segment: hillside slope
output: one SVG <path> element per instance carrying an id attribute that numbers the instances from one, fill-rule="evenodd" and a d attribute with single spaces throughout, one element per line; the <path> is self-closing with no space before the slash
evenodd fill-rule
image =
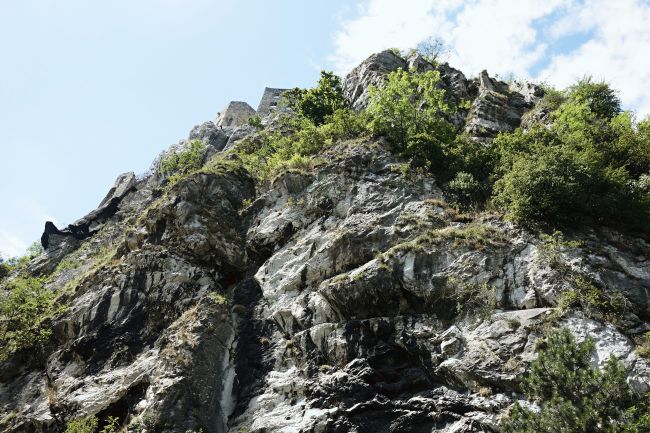
<path id="1" fill-rule="evenodd" d="M 252 126 L 218 128 L 212 121 L 193 128 L 189 138 L 168 152 L 183 150 L 196 138 L 205 144 L 204 168 L 170 184 L 159 159 L 148 176 L 121 175 L 98 209 L 62 231 L 49 224 L 42 238 L 47 250 L 30 262 L 27 269 L 63 298 L 68 308 L 52 320 L 52 345 L 41 364 L 29 353 L 17 353 L 0 363 L 0 432 L 63 432 L 66 421 L 93 414 L 102 420 L 115 415 L 130 431 L 177 432 L 202 429 L 206 433 L 319 432 L 495 432 L 500 419 L 520 396 L 517 380 L 533 359 L 545 326 L 567 327 L 581 340 L 590 336 L 596 343 L 596 363 L 604 364 L 611 353 L 624 364 L 630 385 L 639 393 L 650 391 L 650 363 L 636 353 L 634 340 L 650 329 L 650 246 L 643 239 L 603 227 L 585 228 L 570 235 L 581 243 L 559 250 L 549 259 L 547 238 L 489 212 L 460 212 L 447 203 L 434 173 L 404 173 L 401 160 L 381 137 L 343 140 L 319 154 L 312 170 L 288 170 L 265 182 L 256 181 L 233 156 L 216 161 L 215 157 L 256 131 Z M 484 73 L 472 80 L 445 64 L 435 67 L 417 56 L 405 60 L 387 51 L 374 55 L 350 73 L 343 84 L 345 96 L 356 110 L 368 106 L 368 85 L 380 83 L 387 73 L 398 68 L 437 69 L 449 97 L 471 102 L 450 120 L 480 141 L 489 142 L 498 132 L 515 130 L 544 92 L 532 84 L 498 82 Z M 624 294 L 629 307 L 615 323 L 574 308 L 559 312 L 558 302 L 576 274 L 599 284 L 606 290 Z"/>

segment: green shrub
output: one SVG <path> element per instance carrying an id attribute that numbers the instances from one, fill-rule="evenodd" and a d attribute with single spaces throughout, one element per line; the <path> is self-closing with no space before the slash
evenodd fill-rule
<path id="1" fill-rule="evenodd" d="M 567 241 L 561 231 L 555 231 L 551 234 L 540 234 L 540 242 L 537 246 L 537 263 L 541 265 L 547 265 L 553 268 L 558 268 L 561 264 L 561 255 L 565 250 L 578 248 L 581 245 L 579 241 Z"/>
<path id="2" fill-rule="evenodd" d="M 98 431 L 100 433 L 116 433 L 120 431 L 119 418 L 110 416 L 104 421 L 104 425 L 101 430 L 97 430 L 99 426 L 99 421 L 97 417 L 93 415 L 90 415 L 85 417 L 68 422 L 66 428 L 65 433 L 94 433 Z"/>
<path id="3" fill-rule="evenodd" d="M 106 420 L 104 426 L 100 432 L 101 433 L 116 433 L 118 432 L 120 427 L 119 424 L 119 418 L 111 416 L 109 416 Z"/>
<path id="4" fill-rule="evenodd" d="M 445 115 L 453 111 L 445 101 L 445 90 L 439 87 L 440 75 L 439 71 L 428 71 L 423 73 L 409 72 L 399 69 L 390 73 L 384 86 L 380 88 L 370 87 L 370 101 L 367 111 L 371 118 L 370 125 L 373 132 L 386 137 L 397 152 L 411 158 L 417 166 L 428 166 L 431 161 L 442 157 L 444 146 L 452 142 L 456 133 L 455 128 L 446 119 Z"/>
<path id="5" fill-rule="evenodd" d="M 448 183 L 445 189 L 451 200 L 457 203 L 464 209 L 471 209 L 476 207 L 485 200 L 485 186 L 476 180 L 472 174 L 464 172 L 458 172 L 455 178 Z"/>
<path id="6" fill-rule="evenodd" d="M 261 117 L 258 115 L 253 115 L 248 119 L 248 123 L 251 127 L 252 126 L 257 129 L 261 129 L 263 126 Z"/>
<path id="7" fill-rule="evenodd" d="M 632 114 L 620 112 L 620 102 L 615 92 L 605 83 L 596 83 L 587 77 L 560 94 L 549 89 L 538 105 L 552 109 L 550 126 L 535 125 L 525 132 L 520 130 L 498 136 L 495 141 L 497 163 L 492 176 L 494 182 L 494 204 L 504 209 L 509 218 L 524 224 L 573 225 L 604 224 L 622 228 L 647 231 L 650 226 L 650 196 L 641 185 L 641 177 L 650 171 L 650 142 L 645 121 L 635 125 Z"/>
<path id="8" fill-rule="evenodd" d="M 497 306 L 496 289 L 485 282 L 481 284 L 463 282 L 454 278 L 449 278 L 447 282 L 450 288 L 447 292 L 447 298 L 453 300 L 457 313 L 471 313 L 480 318 L 484 319 L 490 316 Z"/>
<path id="9" fill-rule="evenodd" d="M 178 152 L 173 152 L 169 154 L 161 161 L 160 168 L 160 172 L 164 175 L 168 177 L 170 186 L 192 172 L 201 168 L 206 149 L 206 145 L 200 140 L 193 140 L 185 149 Z"/>
<path id="10" fill-rule="evenodd" d="M 351 109 L 347 108 L 342 108 L 335 111 L 331 116 L 327 117 L 326 121 L 322 128 L 323 133 L 334 142 L 356 138 L 368 134 L 368 117 L 367 112 L 363 111 L 358 113 Z"/>
<path id="11" fill-rule="evenodd" d="M 98 427 L 98 420 L 96 416 L 92 415 L 85 417 L 81 418 L 68 422 L 66 428 L 65 433 L 94 433 Z"/>
<path id="12" fill-rule="evenodd" d="M 0 281 L 1 281 L 7 276 L 8 276 L 11 271 L 11 267 L 0 257 Z"/>
<path id="13" fill-rule="evenodd" d="M 621 112 L 621 102 L 616 92 L 604 81 L 596 82 L 590 77 L 585 77 L 572 86 L 568 88 L 567 92 L 569 100 L 587 104 L 592 113 L 603 118 L 612 118 Z"/>
<path id="14" fill-rule="evenodd" d="M 549 111 L 553 111 L 557 109 L 565 102 L 567 98 L 564 92 L 557 90 L 551 86 L 542 83 L 542 87 L 544 91 L 544 95 L 536 104 L 536 108 L 544 109 Z"/>
<path id="15" fill-rule="evenodd" d="M 474 140 L 465 134 L 458 134 L 443 150 L 443 158 L 439 160 L 430 162 L 432 170 L 440 181 L 446 182 L 452 179 L 460 172 L 465 172 L 470 174 L 479 182 L 486 184 L 494 170 L 497 156 L 493 146 Z"/>
<path id="16" fill-rule="evenodd" d="M 56 303 L 56 294 L 51 290 L 45 287 L 41 279 L 26 277 L 19 277 L 6 283 L 6 293 L 0 296 L 0 360 L 5 359 L 13 353 L 29 349 L 32 359 L 38 361 L 48 345 L 52 332 L 49 323 L 50 319 L 63 311 L 64 307 Z"/>
<path id="17" fill-rule="evenodd" d="M 617 291 L 606 291 L 596 286 L 595 284 L 584 277 L 578 276 L 572 280 L 573 288 L 562 293 L 559 298 L 557 307 L 559 314 L 563 314 L 568 311 L 575 309 L 580 309 L 588 316 L 593 318 L 615 322 L 621 320 L 628 307 L 628 302 L 624 295 Z"/>
<path id="18" fill-rule="evenodd" d="M 648 397 L 635 398 L 626 380 L 626 373 L 623 365 L 612 357 L 607 362 L 602 370 L 592 367 L 593 342 L 590 338 L 578 345 L 569 330 L 550 331 L 541 346 L 538 358 L 531 364 L 530 371 L 521 382 L 521 386 L 527 398 L 538 403 L 540 407 L 539 411 L 528 409 L 516 403 L 511 409 L 508 417 L 502 421 L 501 428 L 504 433 L 554 433 L 561 432 L 584 433 L 640 432 L 649 426 Z"/>
<path id="19" fill-rule="evenodd" d="M 295 88 L 285 92 L 285 103 L 294 110 L 297 114 L 310 120 L 314 125 L 318 126 L 324 124 L 327 117 L 332 115 L 334 112 L 347 106 L 347 101 L 343 95 L 341 78 L 331 72 L 321 71 L 321 76 L 316 87 L 309 89 L 305 89 Z"/>
<path id="20" fill-rule="evenodd" d="M 647 359 L 650 359 L 650 332 L 646 332 L 643 337 L 641 344 L 636 348 L 636 353 L 640 356 Z"/>

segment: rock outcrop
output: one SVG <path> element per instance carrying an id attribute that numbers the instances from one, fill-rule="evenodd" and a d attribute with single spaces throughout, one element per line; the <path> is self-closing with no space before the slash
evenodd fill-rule
<path id="1" fill-rule="evenodd" d="M 599 364 L 612 354 L 624 363 L 631 386 L 640 393 L 650 390 L 650 364 L 635 352 L 635 340 L 650 328 L 650 244 L 603 228 L 571 234 L 582 243 L 558 255 L 561 266 L 542 260 L 539 237 L 492 214 L 464 215 L 447 206 L 433 175 L 406 176 L 398 169 L 401 163 L 381 140 L 342 142 L 327 150 L 311 173 L 289 171 L 260 186 L 235 162 L 217 171 L 193 173 L 170 187 L 156 170 L 145 176 L 121 175 L 98 209 L 65 230 L 46 224 L 46 252 L 32 261 L 29 271 L 45 277 L 49 287 L 61 293 L 69 307 L 53 321 L 55 346 L 42 365 L 26 364 L 18 357 L 0 363 L 0 432 L 60 432 L 69 419 L 94 414 L 101 420 L 114 415 L 131 432 L 271 433 L 485 432 L 497 430 L 499 419 L 519 397 L 517 379 L 536 356 L 536 343 L 544 326 L 565 326 L 579 338 L 593 337 Z M 506 85 L 483 73 L 474 81 L 446 64 L 435 66 L 385 52 L 370 57 L 345 79 L 345 93 L 356 109 L 366 106 L 368 85 L 380 85 L 386 73 L 399 68 L 437 68 L 450 97 L 470 101 L 472 109 L 454 121 L 481 140 L 516 127 L 541 93 L 534 85 Z M 556 315 L 559 296 L 568 289 L 566 272 L 584 275 L 607 291 L 621 292 L 629 302 L 623 319 L 613 324 L 578 311 Z M 224 129 L 210 121 L 192 129 L 189 139 L 202 139 L 209 147 L 205 160 L 253 131 L 246 127 Z M 182 150 L 188 139 L 167 152 Z"/>

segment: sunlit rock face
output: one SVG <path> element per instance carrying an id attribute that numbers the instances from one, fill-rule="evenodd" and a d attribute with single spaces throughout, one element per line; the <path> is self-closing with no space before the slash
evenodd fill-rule
<path id="1" fill-rule="evenodd" d="M 319 156 L 323 161 L 310 172 L 289 171 L 260 186 L 241 169 L 192 173 L 169 188 L 155 167 L 147 176 L 122 175 L 97 210 L 81 220 L 88 232 L 75 237 L 72 229 L 49 230 L 47 250 L 29 265 L 33 274 L 47 276 L 48 286 L 63 293 L 69 308 L 52 323 L 55 345 L 41 368 L 15 358 L 0 363 L 0 432 L 57 432 L 70 419 L 92 414 L 103 420 L 114 415 L 133 432 L 299 432 L 495 432 L 500 418 L 519 395 L 517 380 L 536 356 L 536 343 L 546 322 L 568 328 L 581 340 L 591 336 L 596 344 L 595 365 L 601 364 L 612 354 L 623 362 L 634 390 L 650 390 L 650 366 L 635 353 L 633 339 L 650 329 L 650 247 L 645 241 L 600 228 L 575 234 L 582 244 L 561 253 L 562 268 L 541 260 L 539 237 L 494 215 L 463 215 L 446 205 L 434 175 L 405 176 L 399 169 L 401 162 L 380 139 L 339 143 Z M 360 110 L 368 104 L 368 86 L 381 85 L 387 73 L 398 68 L 438 69 L 449 98 L 468 101 L 467 109 L 452 120 L 486 144 L 497 132 L 513 130 L 542 94 L 534 85 L 501 83 L 484 73 L 474 80 L 445 64 L 434 66 L 415 56 L 407 60 L 385 51 L 370 57 L 345 78 L 344 90 L 353 107 Z M 614 325 L 574 310 L 554 320 L 558 299 L 570 287 L 563 275 L 567 268 L 579 272 L 609 290 L 623 292 L 630 305 L 624 318 Z M 222 127 L 210 121 L 194 128 L 189 137 L 165 153 L 182 151 L 192 139 L 207 144 L 203 162 L 255 130 L 249 126 Z M 453 294 L 469 288 L 477 293 L 474 305 L 458 305 Z M 272 112 L 263 122 L 273 126 Z"/>

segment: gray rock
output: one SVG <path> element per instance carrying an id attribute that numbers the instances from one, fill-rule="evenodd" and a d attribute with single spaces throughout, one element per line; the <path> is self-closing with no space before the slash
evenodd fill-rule
<path id="1" fill-rule="evenodd" d="M 208 121 L 194 127 L 191 131 L 189 137 L 190 141 L 196 139 L 201 140 L 206 144 L 212 146 L 217 151 L 223 150 L 230 136 L 231 130 L 217 125 L 213 121 Z"/>
<path id="2" fill-rule="evenodd" d="M 627 315 L 616 325 L 569 310 L 555 325 L 569 328 L 579 340 L 591 336 L 597 345 L 593 365 L 600 365 L 612 354 L 625 365 L 630 383 L 639 393 L 650 389 L 650 366 L 634 349 L 640 335 L 649 329 L 650 247 L 645 241 L 607 230 L 575 233 L 581 247 L 563 250 L 554 266 L 541 260 L 537 235 L 494 216 L 480 214 L 470 222 L 445 204 L 433 175 L 404 176 L 399 169 L 400 161 L 380 139 L 339 143 L 323 151 L 313 172 L 289 171 L 258 185 L 241 167 L 216 173 L 195 173 L 162 190 L 164 178 L 156 172 L 139 179 L 130 174 L 121 176 L 98 209 L 63 231 L 47 225 L 48 249 L 30 264 L 30 271 L 46 277 L 47 287 L 60 292 L 68 308 L 53 320 L 53 347 L 43 366 L 25 362 L 25 354 L 15 354 L 0 365 L 0 432 L 62 431 L 66 420 L 85 415 L 117 416 L 129 431 L 179 432 L 202 429 L 205 433 L 278 432 L 497 432 L 500 418 L 519 396 L 518 380 L 535 358 L 540 331 L 555 316 L 558 299 L 573 286 L 567 273 L 580 274 L 606 290 L 621 292 L 629 302 Z M 367 88 L 399 67 L 439 71 L 449 98 L 473 101 L 469 116 L 451 119 L 487 143 L 497 131 L 513 129 L 540 94 L 532 84 L 505 85 L 483 73 L 474 81 L 447 65 L 431 65 L 415 55 L 406 61 L 386 51 L 370 58 L 346 77 L 346 95 L 357 109 L 367 104 Z M 220 128 L 211 121 L 195 127 L 189 137 L 164 154 L 180 151 L 194 138 L 209 144 L 204 160 L 214 153 L 256 133 L 250 126 Z M 477 239 L 463 236 L 465 229 L 484 234 Z M 274 116 L 266 117 L 266 127 L 274 128 Z M 55 271 L 62 259 L 69 265 Z"/>
<path id="3" fill-rule="evenodd" d="M 368 104 L 368 89 L 371 85 L 376 86 L 381 86 L 386 75 L 391 72 L 400 68 L 406 69 L 408 65 L 405 60 L 389 50 L 386 50 L 371 56 L 350 72 L 345 78 L 343 85 L 344 95 L 354 109 L 359 110 L 365 108 Z"/>

